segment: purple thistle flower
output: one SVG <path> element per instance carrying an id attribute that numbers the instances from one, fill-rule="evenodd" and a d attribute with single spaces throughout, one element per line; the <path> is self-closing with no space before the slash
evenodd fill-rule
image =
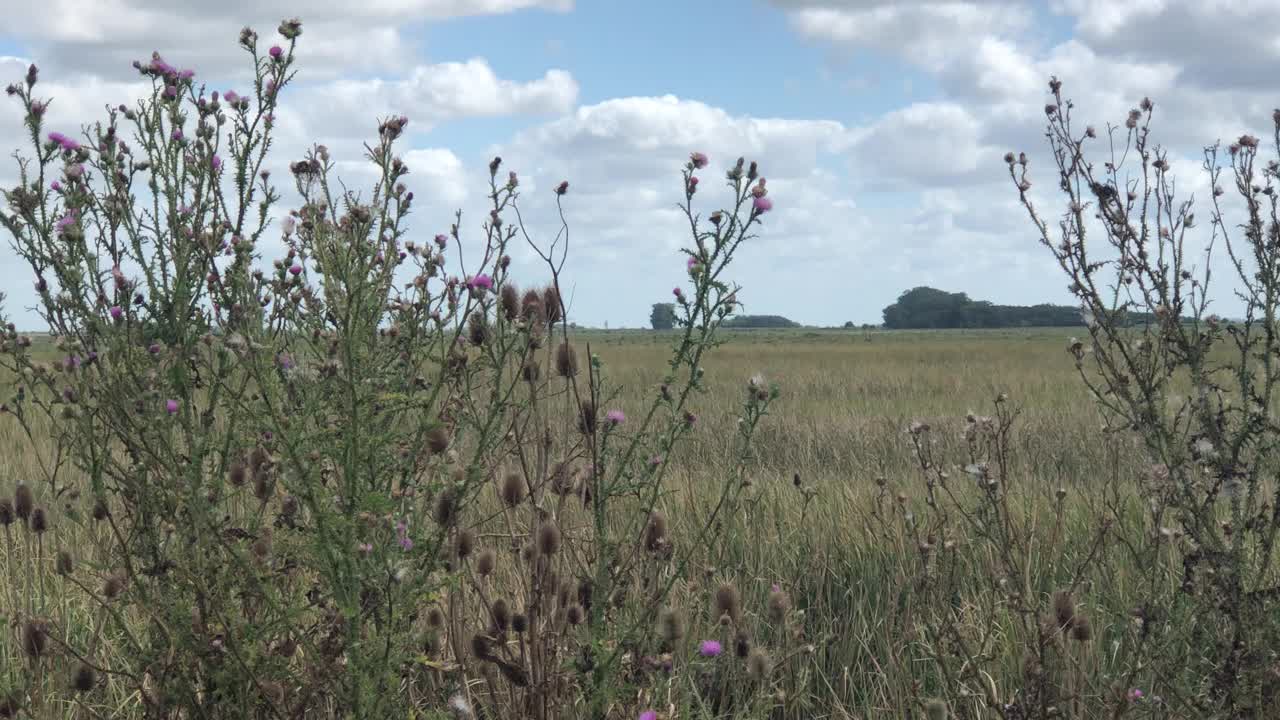
<path id="1" fill-rule="evenodd" d="M 295 364 L 291 356 L 286 353 L 280 353 L 277 357 L 277 361 L 282 370 L 290 370 L 294 368 Z"/>
<path id="2" fill-rule="evenodd" d="M 289 268 L 289 271 L 292 275 L 296 276 L 300 275 L 303 269 L 301 265 L 296 263 Z"/>
<path id="3" fill-rule="evenodd" d="M 109 311 L 110 314 L 113 320 L 118 321 L 122 320 L 123 314 L 123 309 L 119 306 L 112 306 Z"/>
<path id="4" fill-rule="evenodd" d="M 269 49 L 269 55 L 274 59 L 279 59 L 283 53 L 283 49 L 277 45 L 273 46 Z"/>
<path id="5" fill-rule="evenodd" d="M 370 554 L 372 552 L 373 548 L 372 544 L 368 543 L 358 543 L 356 547 L 359 552 L 366 555 Z"/>
<path id="6" fill-rule="evenodd" d="M 700 169 L 704 167 L 708 164 L 708 158 L 703 152 L 693 152 L 690 157 L 691 162 L 696 169 Z"/>
<path id="7" fill-rule="evenodd" d="M 185 69 L 178 72 L 178 77 L 183 80 L 191 80 L 194 76 L 194 71 L 190 69 Z"/>
<path id="8" fill-rule="evenodd" d="M 625 422 L 626 418 L 624 412 L 619 409 L 611 409 L 606 414 L 606 421 L 613 425 L 619 425 Z"/>
<path id="9" fill-rule="evenodd" d="M 569 185 L 568 181 L 562 181 L 555 189 L 555 193 L 560 196 L 566 195 Z"/>
<path id="10" fill-rule="evenodd" d="M 178 92 L 176 86 L 170 85 L 166 86 L 162 94 L 165 99 L 169 100 L 173 100 L 177 98 Z"/>
<path id="11" fill-rule="evenodd" d="M 65 231 L 76 222 L 75 210 L 70 211 L 55 223 L 55 229 L 60 233 Z"/>
<path id="12" fill-rule="evenodd" d="M 1136 702 L 1140 701 L 1144 697 L 1144 693 L 1141 689 L 1137 688 L 1132 688 L 1128 693 L 1128 699 L 1132 702 Z"/>
<path id="13" fill-rule="evenodd" d="M 240 97 L 234 90 L 227 90 L 224 95 L 224 98 L 228 104 L 234 106 L 239 103 Z"/>
<path id="14" fill-rule="evenodd" d="M 60 146 L 63 150 L 72 151 L 80 149 L 80 145 L 74 140 L 62 133 L 58 132 L 51 132 L 48 136 L 48 140 Z"/>
<path id="15" fill-rule="evenodd" d="M 50 185 L 50 189 L 56 192 L 61 192 L 62 188 L 61 183 L 55 180 Z"/>
<path id="16" fill-rule="evenodd" d="M 656 711 L 650 710 L 640 713 L 638 720 L 657 720 L 657 715 Z"/>
<path id="17" fill-rule="evenodd" d="M 721 654 L 723 648 L 720 642 L 715 640 L 705 640 L 700 644 L 699 653 L 704 657 L 715 657 Z"/>
<path id="18" fill-rule="evenodd" d="M 179 409 L 179 404 L 177 400 L 173 399 L 167 399 L 165 405 L 166 411 L 169 415 L 173 415 L 177 413 Z"/>
<path id="19" fill-rule="evenodd" d="M 676 299 L 683 302 L 684 298 L 681 288 L 675 287 L 673 290 L 673 294 Z"/>
<path id="20" fill-rule="evenodd" d="M 171 134 L 171 139 L 176 142 L 182 141 L 184 137 L 183 131 L 179 128 L 175 128 Z"/>
<path id="21" fill-rule="evenodd" d="M 434 239 L 435 242 L 440 249 L 443 250 L 445 249 L 447 245 L 448 237 L 443 234 L 437 234 Z"/>
<path id="22" fill-rule="evenodd" d="M 762 214 L 771 210 L 773 206 L 772 201 L 768 196 L 759 196 L 754 199 L 753 204 L 754 209 L 758 214 Z"/>
<path id="23" fill-rule="evenodd" d="M 467 280 L 467 286 L 473 290 L 478 289 L 491 290 L 493 286 L 492 279 L 487 275 L 483 274 L 479 274 Z"/>
<path id="24" fill-rule="evenodd" d="M 222 160 L 217 154 L 213 154 L 210 161 L 212 168 L 215 172 L 220 170 L 222 166 Z"/>
<path id="25" fill-rule="evenodd" d="M 152 343 L 148 348 L 148 352 L 152 355 L 158 355 L 161 351 L 161 346 L 157 343 Z"/>

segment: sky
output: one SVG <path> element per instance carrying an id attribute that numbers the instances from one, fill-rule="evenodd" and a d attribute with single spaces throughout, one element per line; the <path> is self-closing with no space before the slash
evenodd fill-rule
<path id="1" fill-rule="evenodd" d="M 774 203 L 756 239 L 744 246 L 729 272 L 748 313 L 779 314 L 810 325 L 880 322 L 882 309 L 910 287 L 927 285 L 998 303 L 1070 302 L 1067 284 L 1020 205 L 1001 156 L 1023 150 L 1032 158 L 1033 201 L 1052 218 L 1065 207 L 1054 187 L 1043 130 L 1048 77 L 1059 76 L 1081 122 L 1118 124 L 1144 96 L 1156 102 L 1155 138 L 1169 149 L 1181 192 L 1207 199 L 1208 180 L 1200 166 L 1203 146 L 1248 132 L 1269 138 L 1280 52 L 1280 2 L 1270 0 L 1056 0 L 1030 3 L 1001 0 L 415 0 L 222 0 L 50 0 L 40 3 L 0 0 L 0 82 L 18 82 L 30 61 L 42 68 L 36 95 L 53 98 L 47 129 L 68 132 L 103 116 L 102 107 L 138 98 L 148 87 L 129 65 L 157 50 L 174 66 L 193 68 L 212 89 L 247 88 L 248 65 L 236 42 L 241 26 L 250 25 L 269 43 L 281 18 L 302 17 L 296 82 L 284 93 L 272 166 L 281 174 L 312 142 L 323 142 L 352 181 L 371 178 L 360 156 L 380 117 L 403 114 L 411 120 L 401 152 L 412 173 L 404 181 L 416 193 L 411 236 L 426 240 L 447 229 L 457 208 L 463 211 L 464 240 L 479 238 L 488 160 L 496 154 L 521 177 L 522 199 L 536 237 L 554 235 L 552 187 L 570 181 L 565 207 L 571 242 L 565 282 L 573 320 L 589 326 L 639 327 L 684 277 L 680 168 L 694 150 L 711 156 L 694 207 L 705 214 L 729 200 L 721 175 L 740 155 L 758 162 Z M 0 247 L 0 288 L 8 295 L 5 310 L 18 324 L 36 329 L 31 273 L 7 245 Z M 0 100 L 0 186 L 13 187 L 17 170 L 10 154 L 22 144 L 19 104 Z M 512 252 L 517 278 L 542 279 L 533 255 L 521 247 Z M 1228 283 L 1214 293 L 1220 315 L 1238 311 Z M 267 263 L 280 253 L 275 239 L 261 247 Z"/>

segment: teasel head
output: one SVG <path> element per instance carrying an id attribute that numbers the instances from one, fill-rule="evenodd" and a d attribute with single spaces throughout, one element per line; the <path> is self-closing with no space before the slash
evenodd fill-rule
<path id="1" fill-rule="evenodd" d="M 47 649 L 47 634 L 43 623 L 34 619 L 29 619 L 23 624 L 22 635 L 22 650 L 32 662 L 39 661 Z"/>
<path id="2" fill-rule="evenodd" d="M 1069 590 L 1059 590 L 1054 593 L 1052 599 L 1057 627 L 1065 633 L 1071 629 L 1075 616 L 1075 602 Z"/>
<path id="3" fill-rule="evenodd" d="M 72 574 L 74 567 L 73 557 L 67 549 L 63 549 L 58 551 L 56 558 L 56 568 L 57 574 L 64 577 Z"/>
<path id="4" fill-rule="evenodd" d="M 480 577 L 489 577 L 493 572 L 496 565 L 496 552 L 490 548 L 485 548 L 479 553 L 476 563 L 476 571 Z"/>
<path id="5" fill-rule="evenodd" d="M 742 609 L 740 595 L 735 586 L 731 583 L 726 582 L 721 584 L 717 589 L 714 597 L 715 617 L 722 617 L 726 616 L 736 624 L 742 619 Z"/>
<path id="6" fill-rule="evenodd" d="M 106 519 L 110 516 L 109 506 L 104 498 L 98 497 L 100 498 L 96 498 L 92 510 L 92 518 L 96 521 L 100 522 Z"/>
<path id="7" fill-rule="evenodd" d="M 535 290 L 528 290 L 522 297 L 520 305 L 520 317 L 532 327 L 541 327 L 546 325 L 547 319 L 542 296 Z"/>
<path id="8" fill-rule="evenodd" d="M 477 346 L 482 346 L 487 342 L 490 336 L 490 331 L 487 318 L 483 312 L 478 311 L 472 313 L 468 320 L 468 337 L 472 343 Z"/>
<path id="9" fill-rule="evenodd" d="M 49 522 L 47 513 L 43 506 L 37 506 L 32 511 L 30 517 L 30 526 L 32 531 L 38 535 L 41 535 L 49 529 Z"/>
<path id="10" fill-rule="evenodd" d="M 7 527 L 11 525 L 15 519 L 15 514 L 13 502 L 9 497 L 0 498 L 0 526 Z"/>
<path id="11" fill-rule="evenodd" d="M 578 364 L 576 352 L 566 339 L 560 343 L 556 350 L 555 361 L 555 366 L 557 374 L 563 378 L 569 378 L 578 375 Z"/>
<path id="12" fill-rule="evenodd" d="M 436 425 L 427 431 L 424 437 L 428 450 L 433 454 L 438 455 L 444 453 L 448 448 L 451 442 L 450 434 L 447 428 L 442 425 Z"/>
<path id="13" fill-rule="evenodd" d="M 776 624 L 784 623 L 791 608 L 790 598 L 784 591 L 775 586 L 768 598 L 767 605 L 768 613 L 770 620 Z"/>
<path id="14" fill-rule="evenodd" d="M 1074 640 L 1082 643 L 1089 642 L 1093 636 L 1091 623 L 1088 617 L 1083 615 L 1077 615 L 1071 628 L 1071 636 Z"/>
<path id="15" fill-rule="evenodd" d="M 506 600 L 502 598 L 498 598 L 494 602 L 491 609 L 491 612 L 495 626 L 502 631 L 506 631 L 510 626 L 512 617 L 510 607 Z"/>
<path id="16" fill-rule="evenodd" d="M 231 463 L 228 470 L 228 480 L 234 486 L 239 487 L 244 485 L 247 479 L 248 471 L 248 466 L 244 460 L 238 458 Z"/>
<path id="17" fill-rule="evenodd" d="M 457 504 L 456 493 L 452 487 L 446 487 L 440 491 L 436 498 L 433 514 L 434 521 L 441 527 L 450 527 L 457 521 Z"/>
<path id="18" fill-rule="evenodd" d="M 543 293 L 543 303 L 548 323 L 553 324 L 560 321 L 562 314 L 562 306 L 561 297 L 555 286 L 551 285 L 546 288 Z"/>
<path id="19" fill-rule="evenodd" d="M 585 435 L 594 435 L 597 427 L 598 413 L 597 408 L 589 398 L 582 401 L 579 411 L 579 430 Z"/>
<path id="20" fill-rule="evenodd" d="M 566 609 L 566 620 L 570 626 L 575 626 L 580 625 L 585 616 L 583 608 L 579 605 L 573 604 Z"/>
<path id="21" fill-rule="evenodd" d="M 512 629 L 517 633 L 523 633 L 527 631 L 528 627 L 528 617 L 523 613 L 515 613 L 512 618 Z"/>
<path id="22" fill-rule="evenodd" d="M 686 624 L 682 613 L 678 609 L 666 608 L 659 615 L 659 630 L 661 636 L 670 646 L 684 638 L 686 631 Z"/>
<path id="23" fill-rule="evenodd" d="M 93 668 L 82 662 L 77 669 L 72 679 L 72 687 L 78 693 L 87 693 L 92 690 L 96 683 L 96 673 Z"/>
<path id="24" fill-rule="evenodd" d="M 444 612 L 437 606 L 433 606 L 428 609 L 426 618 L 427 626 L 433 630 L 437 630 L 443 627 L 445 620 Z"/>
<path id="25" fill-rule="evenodd" d="M 540 378 L 540 367 L 535 359 L 530 358 L 522 365 L 521 372 L 521 376 L 524 381 L 530 384 L 536 384 Z"/>
<path id="26" fill-rule="evenodd" d="M 24 483 L 19 483 L 15 489 L 13 505 L 16 517 L 24 523 L 24 525 L 29 525 L 29 521 L 34 508 L 34 499 L 33 494 L 29 486 Z"/>
<path id="27" fill-rule="evenodd" d="M 513 283 L 507 282 L 502 287 L 499 294 L 499 304 L 504 318 L 508 321 L 513 321 L 520 315 L 520 298 L 518 290 Z"/>
<path id="28" fill-rule="evenodd" d="M 754 648 L 750 653 L 747 659 L 747 668 L 749 676 L 755 681 L 759 683 L 766 681 L 770 674 L 772 669 L 770 659 L 763 649 L 759 648 Z"/>
<path id="29" fill-rule="evenodd" d="M 667 520 L 664 514 L 660 511 L 654 510 L 650 515 L 649 521 L 646 527 L 645 536 L 645 546 L 646 550 L 653 552 L 657 551 L 665 544 L 667 535 Z"/>
<path id="30" fill-rule="evenodd" d="M 474 549 L 476 540 L 476 536 L 474 531 L 468 528 L 460 530 L 457 535 L 456 544 L 456 554 L 459 559 L 466 559 L 471 555 Z"/>
<path id="31" fill-rule="evenodd" d="M 540 555 L 549 557 L 554 555 L 559 551 L 562 539 L 560 530 L 552 521 L 544 521 L 539 527 L 537 531 L 537 548 Z"/>
<path id="32" fill-rule="evenodd" d="M 510 508 L 516 507 L 524 500 L 526 493 L 526 484 L 523 476 L 515 471 L 504 474 L 499 489 L 499 496 L 504 505 Z"/>
<path id="33" fill-rule="evenodd" d="M 489 660 L 492 656 L 492 639 L 486 635 L 478 632 L 471 637 L 471 649 L 474 657 L 481 660 Z"/>
<path id="34" fill-rule="evenodd" d="M 551 483 L 551 488 L 554 493 L 558 495 L 565 496 L 574 492 L 576 488 L 576 472 L 569 462 L 563 461 L 556 463 L 552 470 Z"/>
<path id="35" fill-rule="evenodd" d="M 752 647 L 750 634 L 744 629 L 740 629 L 735 633 L 734 644 L 734 651 L 736 656 L 741 659 L 746 659 L 750 653 Z"/>
<path id="36" fill-rule="evenodd" d="M 109 601 L 115 599 L 123 592 L 125 585 L 125 578 L 122 572 L 115 572 L 108 576 L 103 583 L 102 592 L 105 599 Z"/>

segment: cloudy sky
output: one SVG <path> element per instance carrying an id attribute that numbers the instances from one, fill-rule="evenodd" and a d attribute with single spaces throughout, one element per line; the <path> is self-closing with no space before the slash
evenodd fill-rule
<path id="1" fill-rule="evenodd" d="M 1280 2 L 1265 0 L 1050 0 L 1046 2 L 894 0 L 316 0 L 170 0 L 0 0 L 0 74 L 4 83 L 19 80 L 31 60 L 42 68 L 38 95 L 54 98 L 48 127 L 69 132 L 145 89 L 130 63 L 157 50 L 175 66 L 194 68 L 212 90 L 246 86 L 246 57 L 235 47 L 239 29 L 248 23 L 270 40 L 281 17 L 302 15 L 298 81 L 284 95 L 274 167 L 281 173 L 309 142 L 324 142 L 358 181 L 362 142 L 374 136 L 377 117 L 400 113 L 412 118 L 404 151 L 416 197 L 413 227 L 423 240 L 447 229 L 457 207 L 473 237 L 478 233 L 486 161 L 495 154 L 518 173 L 533 218 L 544 220 L 553 185 L 569 179 L 571 316 L 583 324 L 634 327 L 646 324 L 651 302 L 665 301 L 682 276 L 679 169 L 694 149 L 712 156 L 699 196 L 706 212 L 720 199 L 719 174 L 740 154 L 759 161 L 775 204 L 758 241 L 744 248 L 734 272 L 749 313 L 782 314 L 813 325 L 880 321 L 880 311 L 905 289 L 925 284 L 1001 303 L 1066 302 L 1065 284 L 1017 202 L 1000 157 L 1008 150 L 1029 152 L 1043 208 L 1055 214 L 1062 203 L 1049 192 L 1042 130 L 1049 75 L 1060 76 L 1082 122 L 1118 123 L 1144 95 L 1155 100 L 1157 138 L 1170 148 L 1181 186 L 1191 193 L 1208 187 L 1198 164 L 1202 146 L 1249 131 L 1267 137 L 1280 62 Z M 0 279 L 11 315 L 33 322 L 31 278 L 6 245 L 0 252 Z M 18 104 L 0 102 L 0 184 L 12 187 L 21 120 Z M 516 267 L 534 269 L 532 259 L 519 252 Z M 1219 312 L 1234 309 L 1225 287 Z"/>

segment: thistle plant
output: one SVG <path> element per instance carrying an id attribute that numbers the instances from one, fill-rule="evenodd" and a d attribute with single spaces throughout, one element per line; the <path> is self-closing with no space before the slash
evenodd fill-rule
<path id="1" fill-rule="evenodd" d="M 342 186 L 327 147 L 316 145 L 288 165 L 300 205 L 278 218 L 272 213 L 283 197 L 266 165 L 280 96 L 292 80 L 302 23 L 287 19 L 278 29 L 282 41 L 264 52 L 254 30 L 239 34 L 255 74 L 248 92 L 214 92 L 158 55 L 134 65 L 153 87 L 135 106 L 118 106 L 79 135 L 54 131 L 35 67 L 7 93 L 22 105 L 34 155 L 18 158 L 19 184 L 5 193 L 4 223 L 16 252 L 29 267 L 59 358 L 47 364 L 10 322 L 4 341 L 4 361 L 20 380 L 7 415 L 31 440 L 50 432 L 55 452 L 1 513 L 12 568 L 25 576 L 5 599 L 17 634 L 4 650 L 3 707 L 36 715 L 174 717 L 426 717 L 441 712 L 488 717 L 635 717 L 688 674 L 686 703 L 764 713 L 772 704 L 770 648 L 751 642 L 740 610 L 728 613 L 742 650 L 722 659 L 672 629 L 686 606 L 694 554 L 719 541 L 740 500 L 754 432 L 779 394 L 776 387 L 750 382 L 742 402 L 737 436 L 707 517 L 678 535 L 666 520 L 668 458 L 698 426 L 705 358 L 738 302 L 725 270 L 772 206 L 756 164 L 740 159 L 724 175 L 731 201 L 705 218 L 693 208 L 706 156 L 694 152 L 682 169 L 683 210 L 689 222 L 688 284 L 676 290 L 681 321 L 665 377 L 645 407 L 620 407 L 603 362 L 571 334 L 560 282 L 569 241 L 567 181 L 554 188 L 561 226 L 549 240 L 525 228 L 518 175 L 489 163 L 488 212 L 473 240 L 457 212 L 446 231 L 421 241 L 407 227 L 415 199 L 403 180 L 410 170 L 395 151 L 410 119 L 388 116 L 364 150 L 377 178 L 365 192 Z M 545 262 L 544 280 L 517 288 L 509 254 L 522 242 Z M 78 612 L 50 599 L 47 580 L 86 599 Z M 283 252 L 266 258 L 277 231 Z"/>

